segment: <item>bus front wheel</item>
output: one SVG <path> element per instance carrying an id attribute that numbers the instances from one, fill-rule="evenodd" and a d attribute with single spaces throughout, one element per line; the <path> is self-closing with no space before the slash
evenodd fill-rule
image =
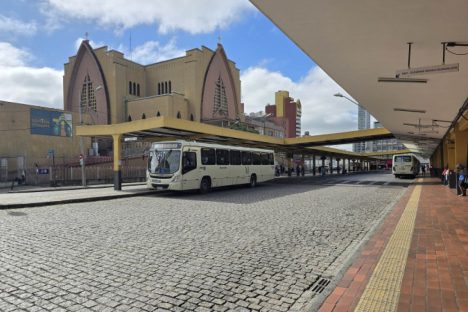
<path id="1" fill-rule="evenodd" d="M 211 189 L 211 181 L 208 177 L 204 177 L 201 182 L 200 185 L 200 193 L 204 194 L 209 192 Z"/>
<path id="2" fill-rule="evenodd" d="M 254 175 L 251 175 L 250 182 L 250 187 L 256 187 L 257 185 L 257 179 L 256 175 L 252 174 Z"/>

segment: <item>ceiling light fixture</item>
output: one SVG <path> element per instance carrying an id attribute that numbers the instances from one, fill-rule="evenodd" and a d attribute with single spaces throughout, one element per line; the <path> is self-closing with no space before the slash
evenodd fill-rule
<path id="1" fill-rule="evenodd" d="M 422 113 L 426 113 L 426 110 L 409 109 L 405 108 L 395 108 L 392 110 L 397 111 L 405 112 Z"/>
<path id="2" fill-rule="evenodd" d="M 390 82 L 409 83 L 427 83 L 428 81 L 428 79 L 416 78 L 405 78 L 387 77 L 378 77 L 378 82 Z"/>

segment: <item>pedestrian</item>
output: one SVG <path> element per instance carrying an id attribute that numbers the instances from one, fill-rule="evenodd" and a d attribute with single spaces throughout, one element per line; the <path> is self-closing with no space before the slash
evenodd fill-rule
<path id="1" fill-rule="evenodd" d="M 304 176 L 305 176 L 305 168 L 303 164 L 301 167 L 301 175 Z"/>
<path id="2" fill-rule="evenodd" d="M 426 171 L 426 167 L 424 163 L 421 167 L 422 175 L 424 178 Z"/>
<path id="3" fill-rule="evenodd" d="M 459 170 L 458 181 L 459 193 L 461 193 L 457 196 L 466 196 L 466 192 L 468 185 L 468 178 L 467 173 L 465 168 L 462 164 L 458 164 L 457 169 Z"/>
<path id="4" fill-rule="evenodd" d="M 299 176 L 300 176 L 300 167 L 298 164 L 296 167 L 296 175 Z"/>

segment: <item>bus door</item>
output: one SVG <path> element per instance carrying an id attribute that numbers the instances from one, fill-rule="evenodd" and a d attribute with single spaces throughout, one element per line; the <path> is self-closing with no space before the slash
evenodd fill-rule
<path id="1" fill-rule="evenodd" d="M 182 155 L 182 189 L 198 189 L 200 182 L 200 177 L 199 172 L 195 169 L 197 169 L 197 150 L 193 148 L 188 147 L 184 147 Z"/>

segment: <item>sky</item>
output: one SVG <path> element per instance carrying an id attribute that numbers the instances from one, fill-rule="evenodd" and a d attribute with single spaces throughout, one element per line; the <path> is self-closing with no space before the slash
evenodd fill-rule
<path id="1" fill-rule="evenodd" d="M 58 108 L 63 109 L 63 65 L 68 61 L 68 57 L 75 55 L 81 40 L 87 37 L 94 48 L 104 45 L 124 53 L 126 57 L 142 64 L 148 64 L 184 55 L 186 50 L 203 46 L 214 49 L 219 39 L 222 43 L 229 59 L 235 62 L 241 73 L 241 98 L 247 113 L 263 111 L 266 104 L 274 103 L 274 93 L 279 90 L 288 90 L 292 98 L 301 100 L 303 110 L 302 121 L 302 132 L 308 131 L 312 134 L 357 130 L 357 107 L 346 99 L 332 96 L 336 93 L 348 94 L 339 86 L 273 24 L 247 0 L 131 0 L 82 0 L 78 1 L 62 0 L 1 0 L 0 21 L 0 100 Z"/>

